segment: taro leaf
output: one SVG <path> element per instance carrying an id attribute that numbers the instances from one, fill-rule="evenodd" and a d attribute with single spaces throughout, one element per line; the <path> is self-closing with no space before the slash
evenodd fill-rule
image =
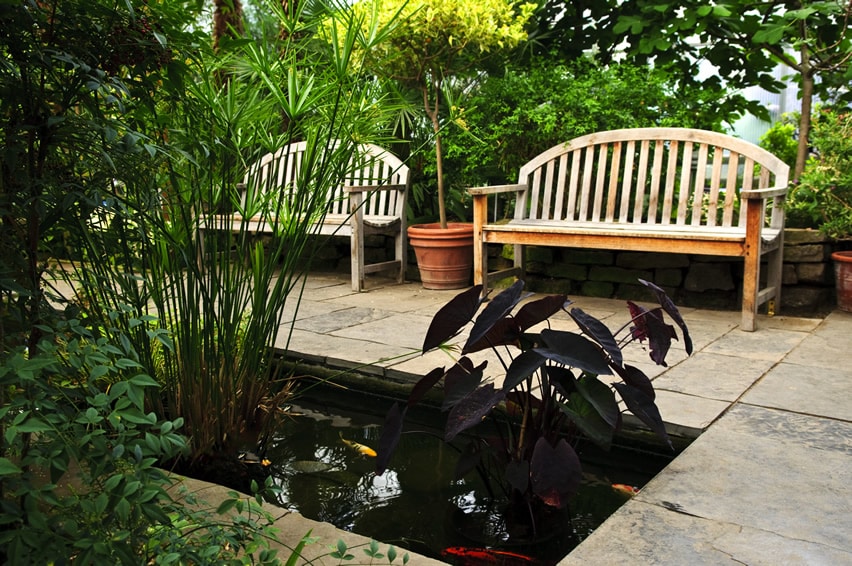
<path id="1" fill-rule="evenodd" d="M 665 358 L 670 348 L 672 339 L 678 339 L 673 326 L 664 322 L 661 309 L 657 308 L 647 312 L 644 318 L 648 334 L 651 359 L 660 366 L 667 367 Z"/>
<path id="2" fill-rule="evenodd" d="M 482 289 L 482 285 L 476 285 L 453 298 L 436 313 L 432 320 L 423 343 L 422 352 L 426 352 L 439 346 L 458 333 L 471 320 L 481 304 L 480 296 Z"/>
<path id="3" fill-rule="evenodd" d="M 631 301 L 627 301 L 628 308 L 634 325 L 631 329 L 631 334 L 634 339 L 642 342 L 648 337 L 648 333 L 645 320 L 645 315 L 648 311 L 644 307 L 637 305 Z"/>
<path id="4" fill-rule="evenodd" d="M 539 354 L 559 363 L 598 375 L 610 375 L 612 372 L 608 365 L 608 361 L 597 344 L 580 335 L 569 332 L 546 329 L 541 332 L 541 337 L 547 348 L 539 348 L 535 349 Z"/>
<path id="5" fill-rule="evenodd" d="M 428 390 L 432 388 L 445 375 L 445 371 L 443 367 L 439 367 L 432 370 L 418 381 L 413 387 L 409 395 L 407 406 L 410 407 L 416 404 L 421 400 Z"/>
<path id="6" fill-rule="evenodd" d="M 521 337 L 521 332 L 514 317 L 508 316 L 501 319 L 479 340 L 475 343 L 468 342 L 462 351 L 463 354 L 471 353 L 502 345 L 519 345 L 519 341 Z"/>
<path id="7" fill-rule="evenodd" d="M 681 329 L 683 336 L 684 346 L 687 354 L 691 354 L 693 349 L 693 344 L 686 325 L 677 307 L 668 296 L 663 289 L 652 283 L 639 278 L 639 282 L 650 289 L 656 294 L 658 301 L 661 306 L 669 315 Z"/>
<path id="8" fill-rule="evenodd" d="M 380 439 L 377 447 L 376 466 L 376 475 L 381 476 L 386 469 L 389 462 L 399 442 L 402 430 L 404 418 L 407 411 L 407 406 L 400 410 L 399 403 L 394 403 L 386 416 Z"/>
<path id="9" fill-rule="evenodd" d="M 617 373 L 623 380 L 627 384 L 640 390 L 653 401 L 655 398 L 655 391 L 650 379 L 640 369 L 630 365 L 625 365 L 621 368 L 615 368 Z"/>
<path id="10" fill-rule="evenodd" d="M 609 355 L 615 365 L 621 366 L 623 362 L 622 352 L 617 343 L 615 338 L 609 328 L 597 319 L 578 308 L 573 308 L 570 312 L 571 317 L 585 334 L 596 341 Z"/>
<path id="11" fill-rule="evenodd" d="M 442 410 L 447 410 L 476 389 L 481 384 L 484 368 L 488 365 L 486 360 L 479 366 L 474 368 L 471 360 L 466 357 L 462 357 L 446 374 L 444 382 L 444 398 L 442 406 Z"/>
<path id="12" fill-rule="evenodd" d="M 510 391 L 526 379 L 546 363 L 547 358 L 538 353 L 534 349 L 523 352 L 513 359 L 506 373 L 502 387 L 503 391 Z"/>
<path id="13" fill-rule="evenodd" d="M 577 427 L 589 438 L 596 444 L 605 450 L 609 450 L 611 446 L 614 430 L 600 415 L 590 402 L 577 392 L 570 396 L 569 402 L 565 404 L 560 404 L 560 408 Z"/>
<path id="14" fill-rule="evenodd" d="M 450 442 L 460 433 L 481 422 L 484 418 L 505 396 L 504 390 L 495 390 L 493 383 L 489 383 L 477 389 L 453 407 L 448 414 L 445 432 L 445 441 Z"/>
<path id="15" fill-rule="evenodd" d="M 551 386 L 561 395 L 567 399 L 572 392 L 576 390 L 576 380 L 574 374 L 567 368 L 556 366 L 546 366 L 545 369 Z"/>
<path id="16" fill-rule="evenodd" d="M 582 477 L 581 465 L 575 450 L 563 439 L 559 439 L 554 448 L 545 438 L 541 437 L 536 443 L 530 463 L 530 477 L 533 493 L 539 497 L 544 503 L 550 506 L 561 508 L 567 504 L 569 498 L 577 493 Z"/>
<path id="17" fill-rule="evenodd" d="M 551 295 L 526 304 L 519 309 L 515 316 L 516 321 L 521 331 L 524 331 L 547 319 L 554 314 L 572 302 L 568 300 L 566 295 Z"/>
<path id="18" fill-rule="evenodd" d="M 464 352 L 470 351 L 469 348 L 481 340 L 497 322 L 509 314 L 522 298 L 522 292 L 524 284 L 523 280 L 518 280 L 491 300 L 477 317 L 471 330 L 470 335 L 465 345 L 462 350 Z"/>
<path id="19" fill-rule="evenodd" d="M 482 455 L 481 447 L 479 443 L 476 439 L 472 439 L 463 449 L 460 453 L 455 470 L 455 479 L 459 480 L 465 476 L 479 465 Z"/>
<path id="20" fill-rule="evenodd" d="M 505 472 L 505 478 L 510 486 L 521 493 L 526 493 L 530 483 L 530 463 L 525 460 L 519 461 L 513 460 L 506 465 Z"/>
<path id="21" fill-rule="evenodd" d="M 621 396 L 630 412 L 640 419 L 645 424 L 673 449 L 660 413 L 654 401 L 639 389 L 623 383 L 612 383 Z"/>
<path id="22" fill-rule="evenodd" d="M 576 381 L 577 389 L 580 395 L 587 400 L 610 427 L 615 428 L 618 422 L 618 416 L 620 412 L 617 401 L 613 392 L 607 385 L 598 380 L 595 376 L 586 374 Z"/>

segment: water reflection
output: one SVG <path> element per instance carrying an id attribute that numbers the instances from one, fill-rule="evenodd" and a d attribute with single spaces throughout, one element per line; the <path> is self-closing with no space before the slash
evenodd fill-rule
<path id="1" fill-rule="evenodd" d="M 506 538 L 494 509 L 487 505 L 485 490 L 475 473 L 462 480 L 453 479 L 458 451 L 444 443 L 436 432 L 404 432 L 388 469 L 381 477 L 375 474 L 375 460 L 346 445 L 344 439 L 375 449 L 379 441 L 381 417 L 332 409 L 324 409 L 306 404 L 293 407 L 294 416 L 285 423 L 268 450 L 267 456 L 271 461 L 274 481 L 283 490 L 277 503 L 294 510 L 309 518 L 331 523 L 338 527 L 437 558 L 442 550 L 454 545 L 483 545 L 484 541 L 468 538 L 458 524 L 475 515 L 483 517 L 497 541 Z M 571 504 L 572 516 L 564 515 L 565 528 L 579 540 L 584 538 L 627 499 L 612 490 L 610 482 L 645 482 L 649 477 L 609 477 L 609 470 L 598 470 L 598 475 L 590 475 L 581 492 Z M 559 548 L 560 556 L 571 549 Z"/>

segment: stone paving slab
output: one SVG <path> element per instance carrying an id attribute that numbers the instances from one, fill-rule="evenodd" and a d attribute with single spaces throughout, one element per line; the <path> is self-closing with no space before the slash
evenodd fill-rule
<path id="1" fill-rule="evenodd" d="M 839 565 L 852 563 L 852 555 L 849 551 L 807 541 L 794 540 L 762 530 L 740 525 L 697 517 L 671 511 L 661 506 L 634 500 L 621 508 L 576 549 L 560 562 L 558 566 L 621 565 L 705 566 L 794 566 Z"/>
<path id="2" fill-rule="evenodd" d="M 704 351 L 720 354 L 778 362 L 803 341 L 806 336 L 803 332 L 792 330 L 768 328 L 762 328 L 757 332 L 730 332 L 719 338 L 707 346 Z"/>
<path id="3" fill-rule="evenodd" d="M 830 417 L 852 422 L 852 379 L 849 369 L 827 368 L 790 363 L 781 363 L 776 366 L 753 388 L 742 397 L 742 403 L 756 405 L 812 415 Z"/>
<path id="4" fill-rule="evenodd" d="M 847 504 L 852 500 L 852 423 L 739 404 L 726 414 L 564 560 L 559 566 L 578 564 L 852 564 L 852 517 Z"/>
<path id="5" fill-rule="evenodd" d="M 731 402 L 735 401 L 750 387 L 773 367 L 773 361 L 756 358 L 743 358 L 703 351 L 699 351 L 668 371 L 653 382 L 655 389 L 689 394 L 708 399 Z M 731 370 L 735 367 L 736 371 Z"/>

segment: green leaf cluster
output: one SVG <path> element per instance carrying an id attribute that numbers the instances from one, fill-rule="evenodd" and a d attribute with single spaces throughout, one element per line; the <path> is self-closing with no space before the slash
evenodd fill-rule
<path id="1" fill-rule="evenodd" d="M 526 69 L 512 68 L 500 76 L 489 76 L 468 95 L 456 100 L 452 118 L 443 134 L 446 156 L 445 165 L 454 188 L 514 182 L 520 167 L 536 155 L 553 146 L 584 134 L 611 129 L 659 126 L 694 127 L 715 130 L 734 117 L 723 112 L 725 93 L 694 89 L 674 79 L 668 70 L 624 63 L 602 66 L 586 59 L 569 65 L 554 58 L 540 61 Z"/>
<path id="2" fill-rule="evenodd" d="M 84 563 L 169 563 L 168 556 L 176 556 L 185 562 L 203 556 L 226 559 L 260 540 L 263 523 L 216 526 L 219 520 L 193 511 L 175 502 L 170 494 L 172 480 L 156 464 L 187 451 L 187 439 L 181 435 L 183 419 L 164 420 L 145 410 L 146 391 L 159 388 L 154 380 L 142 372 L 132 349 L 127 349 L 118 329 L 110 329 L 114 341 L 97 340 L 92 329 L 74 318 L 42 326 L 43 337 L 34 353 L 21 349 L 10 353 L 0 368 L 2 450 L 0 458 L 0 546 L 4 563 L 26 564 L 79 562 Z M 194 523 L 199 533 L 187 539 L 181 523 Z M 91 375 L 112 375 L 109 383 Z"/>
<path id="3" fill-rule="evenodd" d="M 788 197 L 787 210 L 795 226 L 817 228 L 827 236 L 837 239 L 852 238 L 852 113 L 825 108 L 819 111 L 814 121 L 810 136 L 813 152 L 806 164 L 802 175 Z"/>

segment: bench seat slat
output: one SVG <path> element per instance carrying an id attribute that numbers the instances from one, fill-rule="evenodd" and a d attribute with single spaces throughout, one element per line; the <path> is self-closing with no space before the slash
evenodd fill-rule
<path id="1" fill-rule="evenodd" d="M 706 227 L 686 225 L 678 225 L 609 223 L 580 222 L 564 223 L 557 221 L 540 221 L 512 220 L 504 224 L 490 224 L 484 227 L 484 231 L 493 232 L 511 232 L 520 231 L 546 233 L 573 234 L 580 234 L 590 232 L 605 236 L 624 237 L 658 237 L 663 238 L 676 237 L 684 239 L 710 239 L 745 240 L 746 232 L 744 228 L 734 227 L 716 227 L 710 230 Z M 761 234 L 762 238 L 765 242 L 773 242 L 779 235 L 781 231 L 765 227 Z"/>

